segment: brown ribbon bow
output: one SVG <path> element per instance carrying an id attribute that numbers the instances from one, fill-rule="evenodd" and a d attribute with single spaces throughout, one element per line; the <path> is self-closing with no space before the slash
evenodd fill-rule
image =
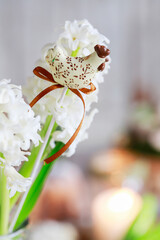
<path id="1" fill-rule="evenodd" d="M 34 98 L 30 104 L 31 108 L 32 107 L 43 97 L 50 92 L 57 89 L 65 87 L 62 85 L 57 83 L 53 78 L 52 74 L 45 69 L 39 66 L 32 71 L 38 77 L 42 79 L 50 82 L 54 84 L 49 87 L 45 89 L 41 92 Z M 78 134 L 80 130 L 84 119 L 85 111 L 85 103 L 83 98 L 81 94 L 77 89 L 73 89 L 69 88 L 70 90 L 80 98 L 83 104 L 84 110 L 82 118 L 77 128 L 72 136 L 64 146 L 58 151 L 54 154 L 48 158 L 44 160 L 47 164 L 48 164 L 53 161 L 59 157 L 68 149 L 75 139 Z M 93 84 L 94 83 L 90 83 L 90 89 L 86 88 L 84 88 L 78 89 L 85 94 L 89 94 L 97 89 L 96 88 Z"/>

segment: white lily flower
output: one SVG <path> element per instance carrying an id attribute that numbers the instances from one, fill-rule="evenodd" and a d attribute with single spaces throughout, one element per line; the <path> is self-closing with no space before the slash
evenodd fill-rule
<path id="1" fill-rule="evenodd" d="M 18 174 L 14 167 L 20 166 L 21 163 L 28 160 L 27 155 L 31 154 L 28 150 L 32 141 L 36 147 L 41 139 L 37 131 L 40 130 L 40 116 L 35 117 L 33 111 L 29 105 L 25 102 L 22 96 L 22 92 L 20 87 L 10 84 L 9 85 L 10 81 L 6 80 L 1 80 L 0 83 L 0 151 L 1 155 L 0 162 L 0 166 L 5 168 L 5 173 L 8 180 L 7 184 L 9 189 L 11 190 L 10 195 L 12 195 L 17 191 L 21 191 L 27 187 L 29 182 L 27 178 L 25 183 L 23 187 L 23 182 L 25 182 L 25 178 L 24 178 Z M 20 184 L 22 185 L 18 187 L 18 182 L 21 178 Z"/>
<path id="2" fill-rule="evenodd" d="M 52 114 L 54 117 L 57 124 L 61 127 L 62 131 L 56 131 L 53 135 L 51 142 L 51 147 L 55 147 L 55 141 L 61 141 L 65 143 L 72 135 L 76 129 L 81 119 L 83 111 L 83 107 L 81 101 L 77 97 L 77 96 L 70 91 L 67 93 L 61 106 L 59 106 L 58 101 L 60 97 L 63 90 L 59 89 L 55 91 L 48 94 L 37 103 L 34 107 L 35 113 L 41 116 L 42 125 L 45 121 L 47 116 Z M 94 46 L 97 44 L 105 45 L 109 44 L 109 40 L 101 34 L 86 20 L 78 21 L 76 20 L 72 22 L 66 21 L 64 28 L 64 32 L 60 35 L 56 43 L 58 45 L 70 56 L 75 50 L 77 56 L 83 57 L 88 55 L 94 51 Z M 86 108 L 86 113 L 82 127 L 77 137 L 70 147 L 66 154 L 67 156 L 72 155 L 75 151 L 77 144 L 88 137 L 86 131 L 89 127 L 97 110 L 95 108 L 90 114 L 88 113 L 91 109 L 91 104 L 98 101 L 98 95 L 99 83 L 103 82 L 104 78 L 104 74 L 108 72 L 110 60 L 106 65 L 104 72 L 98 72 L 93 80 L 93 84 L 96 86 L 96 91 L 88 95 L 82 94 L 85 100 Z M 23 90 L 29 102 L 39 93 L 51 84 L 35 76 L 28 80 L 28 84 Z M 49 48 L 53 47 L 55 44 L 49 45 L 44 48 L 42 52 L 42 56 L 41 60 L 37 62 L 37 65 L 41 66 L 50 71 L 49 66 L 45 60 L 46 54 Z"/>

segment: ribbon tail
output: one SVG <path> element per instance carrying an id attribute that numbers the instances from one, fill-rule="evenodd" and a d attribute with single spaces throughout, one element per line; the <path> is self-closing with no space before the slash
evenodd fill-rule
<path id="1" fill-rule="evenodd" d="M 45 89 L 36 96 L 29 105 L 31 106 L 29 107 L 32 107 L 43 97 L 50 92 L 56 89 L 64 87 L 62 85 L 58 84 L 54 85 L 52 85 L 49 87 Z"/>
<path id="2" fill-rule="evenodd" d="M 70 146 L 73 142 L 77 136 L 80 130 L 84 119 L 85 111 L 85 103 L 83 98 L 80 92 L 76 89 L 69 89 L 80 98 L 83 104 L 84 110 L 83 115 L 81 121 L 78 126 L 71 138 L 68 141 L 60 150 L 48 158 L 44 160 L 47 164 L 48 164 L 56 159 L 62 155 Z M 38 77 L 53 83 L 56 83 L 54 79 L 53 78 L 52 74 L 45 69 L 39 66 L 32 71 Z M 56 89 L 65 87 L 59 84 L 55 84 L 57 85 L 52 85 L 41 92 L 34 98 L 30 104 L 31 108 L 32 107 L 42 98 L 47 94 L 52 91 Z M 91 85 L 91 89 L 83 88 L 79 90 L 83 92 L 83 93 L 88 94 L 92 92 L 96 89 L 94 85 L 91 82 L 90 87 Z"/>
<path id="3" fill-rule="evenodd" d="M 48 164 L 56 159 L 62 155 L 70 146 L 73 142 L 77 136 L 80 130 L 84 119 L 85 111 L 85 103 L 83 98 L 81 94 L 78 90 L 74 89 L 69 89 L 80 98 L 83 104 L 84 110 L 83 115 L 81 121 L 76 130 L 72 136 L 64 146 L 57 152 L 48 158 L 44 160 L 47 164 Z"/>

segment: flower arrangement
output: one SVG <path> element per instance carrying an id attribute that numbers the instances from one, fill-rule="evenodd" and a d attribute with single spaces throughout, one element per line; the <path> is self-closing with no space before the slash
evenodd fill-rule
<path id="1" fill-rule="evenodd" d="M 46 179 L 58 157 L 63 154 L 69 157 L 74 154 L 78 143 L 84 140 L 88 137 L 87 131 L 95 115 L 99 110 L 91 108 L 92 103 L 97 102 L 98 98 L 99 83 L 103 82 L 104 76 L 108 71 L 110 62 L 109 51 L 107 47 L 109 40 L 98 32 L 87 20 L 79 21 L 74 22 L 66 21 L 64 28 L 64 32 L 60 35 L 56 43 L 45 46 L 42 52 L 42 56 L 34 70 L 35 76 L 28 79 L 28 83 L 23 89 L 12 84 L 7 80 L 0 81 L 0 125 L 1 129 L 0 136 L 1 140 L 0 151 L 0 235 L 5 235 L 23 227 L 27 222 L 29 215 L 38 199 Z M 24 102 L 23 94 L 29 103 Z M 43 164 L 44 159 L 47 164 Z"/>

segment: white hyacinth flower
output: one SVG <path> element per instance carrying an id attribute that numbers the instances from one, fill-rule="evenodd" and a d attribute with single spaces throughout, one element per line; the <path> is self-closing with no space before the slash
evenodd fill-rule
<path id="1" fill-rule="evenodd" d="M 78 55 L 84 56 L 88 55 L 93 52 L 94 48 L 95 45 L 103 43 L 104 44 L 109 44 L 110 42 L 105 36 L 99 33 L 97 29 L 93 28 L 93 27 L 86 19 L 81 21 L 74 20 L 73 22 L 67 21 L 65 23 L 64 31 L 60 36 L 57 42 L 61 46 L 65 49 L 70 56 L 72 53 L 72 51 L 77 51 L 75 50 L 79 49 L 79 53 Z"/>
<path id="2" fill-rule="evenodd" d="M 60 141 L 64 143 L 71 137 L 78 125 L 82 117 L 83 107 L 81 102 L 76 95 L 69 91 L 67 93 L 61 106 L 59 106 L 58 101 L 62 93 L 63 89 L 58 89 L 48 94 L 37 103 L 34 107 L 35 113 L 41 116 L 42 125 L 45 121 L 48 115 L 53 115 L 57 124 L 61 127 L 61 131 L 56 131 L 53 135 L 50 144 L 53 149 L 56 141 Z M 86 20 L 78 21 L 76 20 L 72 22 L 68 21 L 65 22 L 64 31 L 59 37 L 56 44 L 60 46 L 68 55 L 72 55 L 74 51 L 74 55 L 82 57 L 88 55 L 94 51 L 94 46 L 97 44 L 105 45 L 109 44 L 109 40 L 101 34 Z M 110 60 L 109 56 L 109 61 L 106 65 L 104 72 L 98 72 L 92 82 L 96 87 L 96 91 L 88 95 L 82 94 L 85 100 L 86 108 L 86 113 L 82 127 L 77 137 L 70 147 L 68 151 L 63 155 L 71 156 L 75 151 L 77 144 L 87 138 L 87 133 L 86 131 L 89 127 L 93 119 L 95 114 L 97 113 L 97 109 L 93 109 L 90 114 L 91 104 L 98 101 L 98 95 L 99 83 L 103 82 L 104 78 L 104 74 L 108 72 Z M 52 84 L 39 78 L 35 76 L 27 80 L 28 84 L 23 90 L 27 98 L 30 102 L 36 95 L 47 87 Z M 37 62 L 37 65 L 41 66 L 50 71 L 49 66 L 45 60 L 45 57 L 49 48 L 53 47 L 55 43 L 47 46 L 46 45 L 42 52 L 42 56 L 41 60 Z"/>
<path id="3" fill-rule="evenodd" d="M 31 184 L 31 178 L 25 178 L 20 174 L 18 173 L 14 167 L 6 165 L 4 171 L 5 176 L 6 174 L 7 180 L 7 186 L 10 191 L 10 195 L 8 196 L 13 197 L 17 191 L 20 192 L 25 192 L 28 186 L 29 187 Z"/>
<path id="4" fill-rule="evenodd" d="M 21 88 L 15 85 L 10 84 L 10 80 L 1 80 L 0 83 L 0 151 L 1 155 L 0 160 L 0 167 L 3 167 L 5 174 L 7 178 L 7 184 L 10 191 L 10 196 L 14 195 L 16 191 L 25 191 L 30 182 L 30 179 L 24 178 L 18 173 L 14 167 L 20 166 L 22 162 L 28 160 L 27 155 L 30 155 L 29 149 L 32 141 L 36 147 L 41 139 L 37 131 L 40 130 L 40 116 L 35 117 L 33 111 L 29 105 L 23 100 Z"/>

